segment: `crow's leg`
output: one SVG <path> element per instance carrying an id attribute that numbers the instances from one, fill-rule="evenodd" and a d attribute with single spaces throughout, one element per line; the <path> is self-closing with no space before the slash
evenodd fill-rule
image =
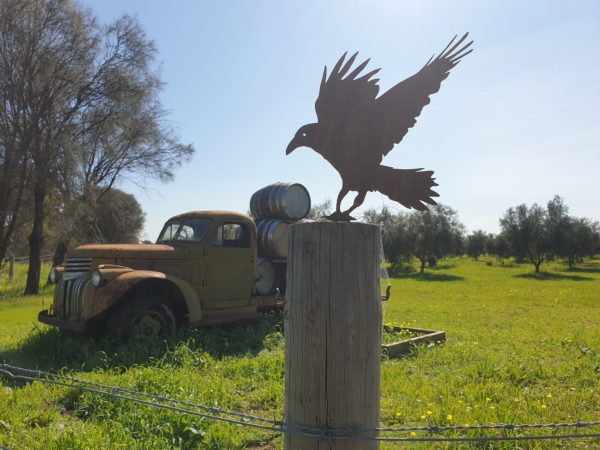
<path id="1" fill-rule="evenodd" d="M 346 221 L 351 219 L 344 218 L 347 217 L 341 211 L 341 204 L 344 197 L 348 194 L 349 190 L 343 185 L 341 190 L 338 195 L 336 203 L 336 210 L 330 215 L 324 217 L 325 219 L 333 221 Z"/>
<path id="2" fill-rule="evenodd" d="M 342 186 L 342 188 L 338 195 L 336 203 L 336 212 L 341 212 L 341 204 L 344 197 L 348 194 L 349 190 L 344 186 Z"/>
<path id="3" fill-rule="evenodd" d="M 358 192 L 358 194 L 355 198 L 352 206 L 346 211 L 342 213 L 343 215 L 348 217 L 348 220 L 355 220 L 354 218 L 350 216 L 350 213 L 357 208 L 364 202 L 367 192 L 368 191 L 364 191 L 362 192 Z"/>

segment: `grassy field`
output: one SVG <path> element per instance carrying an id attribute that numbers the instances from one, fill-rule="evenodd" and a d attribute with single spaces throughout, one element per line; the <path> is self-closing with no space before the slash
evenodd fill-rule
<path id="1" fill-rule="evenodd" d="M 384 322 L 447 331 L 447 343 L 429 348 L 421 347 L 402 359 L 382 359 L 382 424 L 386 426 L 510 423 L 544 423 L 600 420 L 600 261 L 589 262 L 569 271 L 559 263 L 542 265 L 543 274 L 534 277 L 532 265 L 501 265 L 490 260 L 451 259 L 443 261 L 437 269 L 392 280 L 392 298 L 384 307 Z M 51 288 L 38 297 L 20 297 L 25 269 L 21 267 L 12 285 L 0 278 L 0 360 L 20 365 L 71 374 L 90 380 L 280 420 L 283 411 L 284 355 L 281 317 L 275 316 L 257 324 L 206 330 L 184 330 L 169 342 L 136 341 L 125 345 L 66 336 L 36 322 L 37 312 L 51 302 Z M 85 448 L 282 449 L 282 438 L 274 433 L 228 425 L 49 385 L 16 383 L 0 376 L 0 444 L 13 448 L 58 449 Z M 537 441 L 484 444 L 383 444 L 381 448 L 600 448 L 600 441 L 582 440 L 570 441 Z M 504 434 L 503 432 L 468 432 L 468 436 Z M 586 431 L 600 432 L 600 427 Z"/>

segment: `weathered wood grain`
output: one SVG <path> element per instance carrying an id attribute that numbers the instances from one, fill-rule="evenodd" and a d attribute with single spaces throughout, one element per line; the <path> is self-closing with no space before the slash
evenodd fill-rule
<path id="1" fill-rule="evenodd" d="M 295 224 L 290 227 L 285 315 L 286 361 L 285 419 L 288 424 L 336 428 L 375 428 L 379 426 L 380 408 L 380 360 L 382 323 L 379 280 L 380 272 L 380 239 L 379 228 L 373 225 L 358 223 L 321 222 Z M 289 450 L 372 450 L 380 448 L 377 441 L 320 440 L 287 434 L 284 447 Z"/>

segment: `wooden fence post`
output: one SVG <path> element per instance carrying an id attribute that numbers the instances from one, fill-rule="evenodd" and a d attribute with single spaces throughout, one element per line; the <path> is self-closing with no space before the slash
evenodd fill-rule
<path id="1" fill-rule="evenodd" d="M 300 426 L 367 429 L 379 428 L 380 414 L 380 362 L 382 322 L 380 292 L 380 231 L 376 225 L 357 223 L 311 222 L 292 225 L 289 230 L 289 244 L 285 315 L 286 378 L 285 391 L 285 422 L 293 429 Z M 324 435 L 322 439 L 285 434 L 285 448 L 289 450 L 379 450 L 379 442 L 332 439 Z M 377 432 L 364 432 L 363 437 L 376 437 Z M 331 435 L 357 436 L 341 431 Z"/>
<path id="2" fill-rule="evenodd" d="M 10 259 L 9 267 L 9 271 L 8 276 L 9 282 L 12 282 L 14 275 L 14 270 L 15 256 L 11 256 Z"/>

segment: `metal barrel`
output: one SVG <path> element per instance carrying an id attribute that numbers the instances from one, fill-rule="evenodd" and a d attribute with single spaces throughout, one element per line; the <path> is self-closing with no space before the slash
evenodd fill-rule
<path id="1" fill-rule="evenodd" d="M 277 281 L 277 275 L 275 267 L 273 263 L 267 259 L 258 257 L 256 263 L 256 279 L 255 283 L 256 291 L 259 295 L 268 295 L 273 293 L 275 289 Z"/>
<path id="2" fill-rule="evenodd" d="M 291 222 L 286 220 L 278 219 L 264 219 L 257 222 L 257 232 L 258 256 L 274 259 L 283 259 L 287 258 L 288 248 L 288 227 Z"/>
<path id="3" fill-rule="evenodd" d="M 272 184 L 261 189 L 253 194 L 250 201 L 250 209 L 252 214 L 255 219 L 270 218 L 275 218 L 289 220 L 299 220 L 305 217 L 309 213 L 311 205 L 310 196 L 307 189 L 303 185 L 296 183 L 286 183 L 280 182 Z"/>

